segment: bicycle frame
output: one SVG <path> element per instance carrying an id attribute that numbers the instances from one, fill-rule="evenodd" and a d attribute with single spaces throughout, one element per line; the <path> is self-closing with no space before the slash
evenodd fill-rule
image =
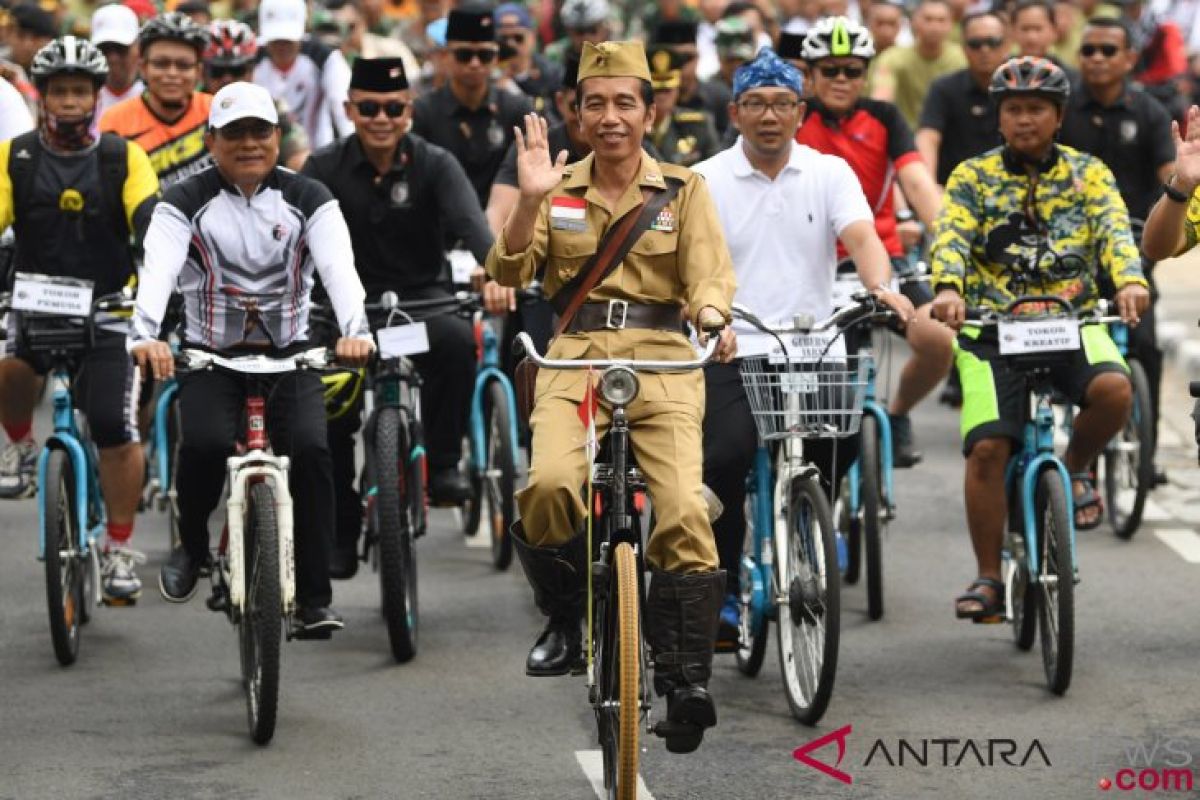
<path id="1" fill-rule="evenodd" d="M 178 382 L 173 378 L 165 382 L 155 406 L 152 436 L 153 446 L 153 474 L 149 488 L 149 500 L 174 504 L 176 500 L 171 485 L 170 464 L 171 456 L 168 438 L 169 410 L 178 393 Z"/>
<path id="2" fill-rule="evenodd" d="M 750 577 L 750 624 L 752 630 L 760 630 L 763 618 L 773 606 L 773 595 L 768 595 L 769 587 L 773 587 L 773 571 L 771 562 L 774 536 L 774 509 L 765 499 L 772 497 L 775 478 L 769 450 L 761 441 L 755 454 L 752 470 L 748 479 L 750 491 L 753 529 L 752 553 L 742 555 L 742 570 Z"/>
<path id="3" fill-rule="evenodd" d="M 895 508 L 894 498 L 893 441 L 889 415 L 886 408 L 877 397 L 876 388 L 877 365 L 873 357 L 869 362 L 863 407 L 863 413 L 872 415 L 877 423 L 881 445 L 880 452 L 880 465 L 882 473 L 882 487 L 885 519 L 893 519 Z M 860 460 L 856 459 L 849 469 L 847 476 L 850 507 L 857 513 L 862 507 L 862 500 L 860 496 L 861 472 Z"/>
<path id="4" fill-rule="evenodd" d="M 387 407 L 400 409 L 412 415 L 414 421 L 419 424 L 421 420 L 421 407 L 419 395 L 421 380 L 410 361 L 405 358 L 379 359 L 375 370 L 369 373 L 369 380 L 364 399 L 364 411 L 368 422 L 364 427 L 364 438 L 369 446 L 374 444 L 374 420 L 378 408 Z M 410 462 L 426 459 L 426 452 L 423 442 L 414 442 L 409 457 Z M 363 501 L 367 504 L 373 503 L 378 489 L 371 485 L 364 494 Z M 374 448 L 370 446 L 365 449 L 369 459 Z"/>
<path id="5" fill-rule="evenodd" d="M 49 378 L 52 390 L 54 431 L 45 442 L 38 459 L 38 474 L 39 486 L 45 486 L 46 472 L 50 452 L 56 448 L 65 451 L 70 459 L 75 480 L 73 507 L 76 518 L 80 523 L 78 547 L 81 555 L 88 554 L 91 546 L 106 530 L 106 514 L 100 491 L 95 451 L 82 443 L 76 421 L 71 392 L 72 380 L 66 365 L 60 362 L 55 364 Z M 46 521 L 45 492 L 38 491 L 39 532 L 38 561 L 46 558 Z M 94 582 L 93 590 L 99 603 L 100 597 L 99 582 Z"/>
<path id="6" fill-rule="evenodd" d="M 487 460 L 483 397 L 490 381 L 498 381 L 503 388 L 510 408 L 516 409 L 515 391 L 507 375 L 500 369 L 499 338 L 490 319 L 485 317 L 478 323 L 480 331 L 481 358 L 475 381 L 471 404 L 470 431 L 472 466 L 478 472 L 482 472 L 486 467 Z M 509 414 L 509 435 L 515 462 L 519 447 L 519 432 L 515 414 Z"/>

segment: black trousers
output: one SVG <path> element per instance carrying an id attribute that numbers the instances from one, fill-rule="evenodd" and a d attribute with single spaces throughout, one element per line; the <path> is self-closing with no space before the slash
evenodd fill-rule
<path id="1" fill-rule="evenodd" d="M 290 457 L 289 487 L 292 499 L 296 561 L 297 599 L 302 606 L 326 606 L 331 602 L 332 592 L 327 570 L 334 519 L 334 498 L 331 454 L 327 443 L 323 391 L 319 376 L 310 372 L 294 372 L 269 379 L 265 418 L 273 452 Z M 220 499 L 225 480 L 225 459 L 234 452 L 236 441 L 243 436 L 246 377 L 213 369 L 182 376 L 179 391 L 182 421 L 182 432 L 179 482 L 180 536 L 192 558 L 203 558 L 207 553 L 209 537 L 206 520 Z"/>
<path id="2" fill-rule="evenodd" d="M 462 442 L 466 433 L 476 373 L 476 348 L 473 325 L 469 320 L 454 315 L 442 315 L 424 319 L 431 351 L 411 358 L 422 380 L 421 399 L 424 440 L 431 471 L 456 467 L 462 456 Z M 350 547 L 356 542 L 361 528 L 362 513 L 360 496 L 355 486 L 355 457 L 356 435 L 362 424 L 362 398 L 341 418 L 329 421 L 329 444 L 332 454 L 336 501 L 337 541 L 339 547 Z M 425 299 L 445 295 L 444 290 L 406 291 L 403 299 Z"/>
<path id="3" fill-rule="evenodd" d="M 704 482 L 722 502 L 724 510 L 713 526 L 721 567 L 727 571 L 727 592 L 736 593 L 739 588 L 740 563 L 746 532 L 745 504 L 747 476 L 752 466 L 758 443 L 757 432 L 736 363 L 711 365 L 705 368 L 706 404 L 703 426 Z M 860 436 L 856 434 L 842 439 L 813 439 L 804 441 L 804 457 L 820 469 L 824 486 L 832 501 L 836 494 L 836 487 L 858 455 Z M 836 472 L 833 483 L 829 479 Z"/>

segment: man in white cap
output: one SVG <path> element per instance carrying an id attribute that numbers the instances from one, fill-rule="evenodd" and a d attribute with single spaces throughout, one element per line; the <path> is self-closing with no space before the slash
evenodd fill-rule
<path id="1" fill-rule="evenodd" d="M 362 366 L 373 348 L 363 305 L 364 291 L 355 269 L 351 237 L 336 200 L 321 183 L 276 166 L 280 137 L 276 108 L 270 93 L 260 86 L 238 81 L 222 88 L 213 98 L 206 143 L 216 165 L 171 187 L 155 210 L 146 238 L 146 249 L 129 348 L 139 365 L 161 379 L 174 374 L 171 348 L 157 338 L 171 292 L 177 287 L 184 297 L 184 343 L 229 356 L 254 352 L 278 356 L 305 348 L 309 335 L 310 296 L 317 272 L 338 317 L 341 335 L 336 344 L 338 360 L 348 366 Z M 295 508 L 295 547 L 298 608 L 292 623 L 295 636 L 326 639 L 343 621 L 330 607 L 332 596 L 328 568 L 335 507 L 331 456 L 327 441 L 322 382 L 314 372 L 302 371 L 279 375 L 268 394 L 267 411 L 273 448 L 291 457 L 290 486 Z M 202 370 L 182 377 L 179 393 L 182 422 L 179 506 L 181 542 L 160 571 L 160 593 L 170 602 L 185 602 L 194 594 L 200 572 L 209 559 L 207 519 L 221 497 L 227 456 L 233 453 L 244 402 L 245 383 L 230 373 Z"/>
<path id="2" fill-rule="evenodd" d="M 259 43 L 265 46 L 267 57 L 259 62 L 254 72 L 253 81 L 285 101 L 307 133 L 313 147 L 317 148 L 354 132 L 354 126 L 347 116 L 344 107 L 347 98 L 351 75 L 349 66 L 341 52 L 326 46 L 316 39 L 305 35 L 307 10 L 304 0 L 263 0 L 258 11 Z"/>
<path id="3" fill-rule="evenodd" d="M 100 88 L 96 110 L 96 119 L 100 118 L 106 109 L 124 100 L 140 95 L 144 90 L 144 85 L 138 76 L 138 62 L 139 54 L 137 43 L 140 28 L 136 14 L 126 6 L 119 3 L 99 7 L 91 18 L 91 41 L 104 55 L 108 65 L 108 73 L 105 85 Z"/>

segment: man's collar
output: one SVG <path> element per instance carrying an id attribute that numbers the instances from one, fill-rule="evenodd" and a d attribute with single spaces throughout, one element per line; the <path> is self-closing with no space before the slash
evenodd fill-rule
<path id="1" fill-rule="evenodd" d="M 1079 80 L 1079 107 L 1093 109 L 1127 109 L 1132 108 L 1132 98 L 1130 94 L 1128 80 L 1124 83 L 1121 93 L 1115 102 L 1107 106 L 1102 105 L 1095 97 L 1087 85 Z"/>
<path id="2" fill-rule="evenodd" d="M 253 197 L 255 197 L 268 188 L 278 188 L 278 168 L 272 168 L 266 176 L 258 185 L 255 190 Z M 242 199 L 247 199 L 238 187 L 227 180 L 219 167 L 214 166 L 214 170 L 217 176 L 221 188 L 229 192 Z"/>
<path id="3" fill-rule="evenodd" d="M 665 178 L 659 163 L 642 149 L 641 158 L 636 178 L 639 188 L 648 188 L 654 190 L 665 190 L 666 186 Z M 584 188 L 589 190 L 589 195 L 594 192 L 592 174 L 595 161 L 595 153 L 589 153 L 586 157 L 569 167 L 570 173 L 565 180 L 563 188 L 569 190 Z M 602 206 L 603 202 L 597 193 L 589 199 Z"/>
<path id="4" fill-rule="evenodd" d="M 374 174 L 376 170 L 373 164 L 367 156 L 359 136 L 355 134 L 347 138 L 348 142 L 346 146 L 349 159 L 349 165 L 351 169 L 361 169 L 365 167 Z M 411 146 L 407 133 L 397 144 L 394 157 L 389 172 L 397 172 L 402 171 L 405 165 L 405 155 Z"/>
<path id="5" fill-rule="evenodd" d="M 837 115 L 825 106 L 815 96 L 807 99 L 809 113 L 816 113 L 827 123 L 839 124 L 842 120 L 852 117 L 862 106 L 863 98 L 859 98 L 845 115 L 841 116 Z"/>
<path id="6" fill-rule="evenodd" d="M 453 90 L 448 80 L 442 88 L 448 101 L 451 113 L 457 113 L 463 111 L 470 113 L 474 113 L 482 109 L 489 109 L 498 108 L 498 99 L 497 88 L 494 83 L 489 80 L 487 92 L 481 105 L 476 109 L 471 109 L 461 102 Z"/>
<path id="7" fill-rule="evenodd" d="M 739 135 L 732 149 L 735 150 L 733 168 L 733 175 L 738 178 L 747 178 L 757 173 L 761 174 L 751 163 L 744 149 L 744 136 Z M 790 144 L 789 160 L 782 171 L 792 170 L 801 171 L 804 158 L 803 148 L 793 140 Z"/>

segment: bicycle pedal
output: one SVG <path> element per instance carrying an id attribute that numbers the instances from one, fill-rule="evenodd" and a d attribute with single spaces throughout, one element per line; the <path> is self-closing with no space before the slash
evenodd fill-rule
<path id="1" fill-rule="evenodd" d="M 136 605 L 138 598 L 117 598 L 104 596 L 102 599 L 102 604 L 109 607 L 126 607 Z"/>
<path id="2" fill-rule="evenodd" d="M 735 639 L 730 640 L 719 640 L 715 642 L 714 652 L 719 653 L 735 653 L 739 650 L 740 644 L 739 640 Z"/>
<path id="3" fill-rule="evenodd" d="M 592 563 L 591 568 L 593 580 L 602 584 L 606 584 L 610 574 L 610 566 L 602 561 L 597 561 Z"/>
<path id="4" fill-rule="evenodd" d="M 290 626 L 288 631 L 287 638 L 290 641 L 294 639 L 303 641 L 328 640 L 332 638 L 333 628 L 327 627 L 311 630 L 298 626 Z"/>
<path id="5" fill-rule="evenodd" d="M 230 608 L 228 595 L 223 592 L 218 592 L 214 591 L 206 600 L 206 607 L 211 611 L 221 613 L 227 612 Z"/>
<path id="6" fill-rule="evenodd" d="M 973 618 L 973 622 L 976 624 L 984 624 L 986 625 L 1001 624 L 1007 621 L 1005 614 L 998 614 L 990 616 Z"/>

